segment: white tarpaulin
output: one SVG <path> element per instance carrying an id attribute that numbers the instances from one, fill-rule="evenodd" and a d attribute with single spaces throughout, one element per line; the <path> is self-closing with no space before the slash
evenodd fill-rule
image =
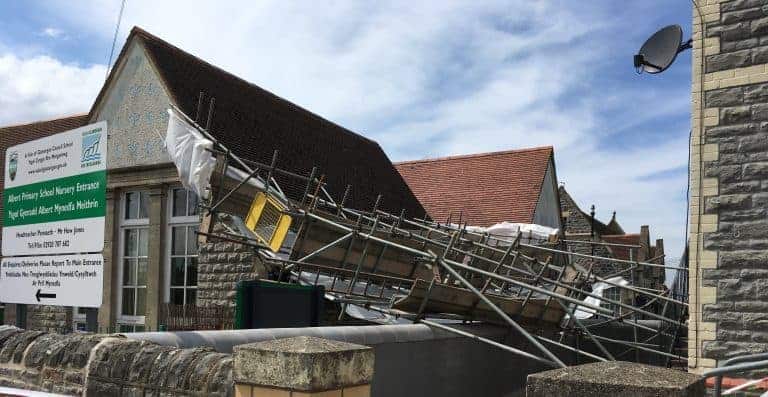
<path id="1" fill-rule="evenodd" d="M 195 192 L 200 199 L 207 199 L 210 189 L 210 177 L 214 170 L 216 162 L 210 150 L 213 149 L 213 142 L 207 139 L 196 129 L 176 114 L 172 109 L 168 109 L 169 120 L 165 143 L 166 148 L 169 156 L 176 166 L 183 186 L 189 190 Z"/>
<path id="2" fill-rule="evenodd" d="M 614 277 L 605 280 L 607 282 L 599 282 L 592 285 L 592 294 L 600 296 L 602 298 L 606 289 L 615 288 L 617 284 L 622 287 L 629 285 L 628 281 L 621 277 Z M 595 313 L 594 309 L 583 307 L 581 307 L 574 313 L 576 318 L 581 319 L 591 318 Z M 583 300 L 584 303 L 594 306 L 600 306 L 601 300 L 595 297 L 590 296 Z"/>
<path id="3" fill-rule="evenodd" d="M 547 241 L 559 233 L 559 229 L 536 224 L 520 223 L 514 223 L 505 221 L 488 227 L 467 226 L 465 230 L 476 233 L 486 233 L 492 238 L 496 238 L 500 240 L 507 240 L 511 241 L 515 239 L 520 232 L 521 234 L 521 243 L 533 243 Z M 460 225 L 450 225 L 458 228 Z"/>

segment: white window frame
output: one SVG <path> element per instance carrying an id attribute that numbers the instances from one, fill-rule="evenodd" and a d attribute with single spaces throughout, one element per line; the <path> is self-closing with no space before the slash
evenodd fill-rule
<path id="1" fill-rule="evenodd" d="M 137 326 L 145 327 L 146 321 L 146 316 L 142 316 L 122 315 L 124 261 L 125 243 L 125 230 L 132 229 L 140 229 L 144 228 L 149 229 L 150 219 L 149 208 L 146 218 L 130 219 L 125 219 L 125 209 L 128 193 L 142 192 L 147 193 L 147 198 L 149 202 L 149 192 L 145 189 L 137 189 L 135 190 L 126 190 L 121 193 L 118 218 L 119 229 L 118 244 L 118 266 L 114 267 L 118 270 L 117 285 L 119 290 L 116 301 L 116 309 L 117 313 L 116 320 L 116 326 L 118 333 L 121 326 L 128 326 L 134 328 Z"/>
<path id="2" fill-rule="evenodd" d="M 173 186 L 168 189 L 167 197 L 165 230 L 167 243 L 164 255 L 165 256 L 164 279 L 164 303 L 170 303 L 171 285 L 171 277 L 172 263 L 171 259 L 173 247 L 172 237 L 173 238 L 172 232 L 174 227 L 189 226 L 200 226 L 200 215 L 176 216 L 173 215 L 174 191 L 178 189 L 185 189 L 181 186 Z M 189 287 L 185 286 L 184 289 L 197 289 L 198 287 Z M 194 194 L 188 190 L 187 206 L 189 202 L 189 194 Z M 186 273 L 185 275 L 185 284 L 186 282 Z M 186 298 L 184 303 L 186 306 Z"/>
<path id="3" fill-rule="evenodd" d="M 622 292 L 621 288 L 617 287 L 612 287 L 604 289 L 602 296 L 606 299 L 618 302 L 622 302 Z M 620 306 L 613 303 L 602 301 L 600 306 L 614 311 L 614 315 L 620 315 Z"/>

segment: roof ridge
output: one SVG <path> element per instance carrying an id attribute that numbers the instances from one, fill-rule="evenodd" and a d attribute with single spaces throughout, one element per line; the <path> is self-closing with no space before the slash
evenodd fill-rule
<path id="1" fill-rule="evenodd" d="M 15 128 L 50 122 L 58 121 L 68 119 L 72 119 L 78 117 L 84 117 L 88 116 L 88 113 L 76 113 L 78 114 L 63 115 L 48 119 L 28 122 L 24 122 L 2 126 L 0 126 L 0 130 L 11 128 Z"/>
<path id="2" fill-rule="evenodd" d="M 411 160 L 399 162 L 393 162 L 394 165 L 403 165 L 419 163 L 434 162 L 452 160 L 475 158 L 485 157 L 508 154 L 547 150 L 554 151 L 553 146 L 549 145 L 547 146 L 541 146 L 529 148 L 516 149 L 512 149 L 499 151 L 475 153 L 471 154 L 457 155 L 439 157 L 416 160 Z"/>
<path id="3" fill-rule="evenodd" d="M 200 57 L 189 52 L 153 34 L 138 26 L 134 26 L 129 36 L 135 34 L 145 39 L 155 41 L 185 55 L 193 58 L 197 61 L 220 72 L 228 77 L 235 79 L 251 87 L 262 91 L 278 100 L 307 113 L 323 122 L 331 124 L 337 127 L 343 132 L 355 137 L 363 139 L 378 145 L 376 141 L 350 130 L 343 126 L 313 112 L 266 89 L 231 72 L 219 66 L 213 64 Z M 147 55 L 152 56 L 149 50 Z M 163 73 L 162 69 L 157 72 Z"/>
<path id="4" fill-rule="evenodd" d="M 638 237 L 641 235 L 638 233 L 626 233 L 624 234 L 617 234 L 603 235 L 600 237 Z"/>

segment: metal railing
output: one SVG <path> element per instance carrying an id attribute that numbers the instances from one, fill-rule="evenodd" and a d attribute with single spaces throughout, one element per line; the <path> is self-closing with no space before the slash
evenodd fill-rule
<path id="1" fill-rule="evenodd" d="M 768 353 L 760 353 L 736 357 L 723 361 L 718 368 L 708 371 L 703 374 L 705 380 L 714 376 L 713 397 L 719 397 L 722 395 L 722 383 L 724 375 L 731 375 L 751 371 L 768 369 Z"/>

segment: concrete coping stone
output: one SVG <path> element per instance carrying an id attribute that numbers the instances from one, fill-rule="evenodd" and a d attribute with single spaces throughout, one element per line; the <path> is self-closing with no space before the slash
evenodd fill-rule
<path id="1" fill-rule="evenodd" d="M 657 396 L 683 397 L 704 395 L 705 390 L 704 379 L 696 375 L 677 370 L 628 362 L 616 361 L 612 362 L 600 362 L 546 371 L 529 375 L 527 379 L 526 396 L 530 397 L 564 395 L 583 395 L 593 397 L 624 396 L 630 397 Z"/>
<path id="2" fill-rule="evenodd" d="M 308 336 L 300 336 L 235 346 L 234 351 L 234 377 L 236 383 L 307 392 L 317 392 L 340 389 L 352 386 L 370 384 L 373 377 L 374 363 L 374 353 L 372 348 L 360 345 Z"/>

